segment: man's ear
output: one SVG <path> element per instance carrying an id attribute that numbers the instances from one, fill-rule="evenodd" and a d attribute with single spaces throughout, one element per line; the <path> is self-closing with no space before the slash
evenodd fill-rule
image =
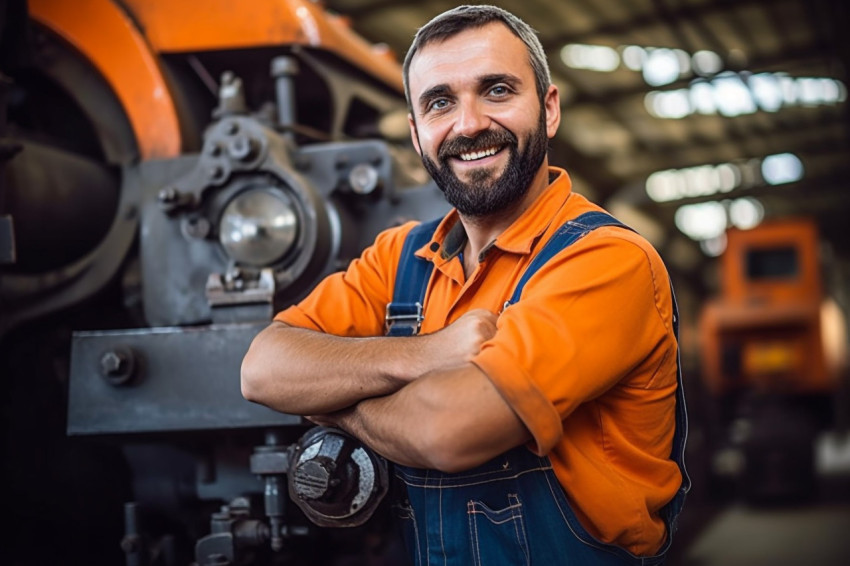
<path id="1" fill-rule="evenodd" d="M 550 139 L 556 134 L 561 118 L 559 93 L 558 88 L 554 85 L 550 85 L 544 97 L 543 106 L 546 113 L 546 123 L 547 135 Z"/>
<path id="2" fill-rule="evenodd" d="M 410 112 L 408 115 L 408 119 L 411 135 L 412 142 L 417 153 L 421 156 L 422 154 L 419 142 L 419 139 L 415 121 L 412 114 Z"/>

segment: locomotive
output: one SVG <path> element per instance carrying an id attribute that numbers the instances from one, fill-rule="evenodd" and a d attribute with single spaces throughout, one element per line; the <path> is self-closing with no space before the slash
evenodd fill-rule
<path id="1" fill-rule="evenodd" d="M 386 521 L 387 463 L 341 431 L 312 427 L 300 417 L 278 413 L 241 398 L 238 367 L 251 340 L 277 311 L 301 299 L 325 274 L 344 268 L 381 230 L 408 220 L 436 218 L 449 208 L 409 145 L 400 66 L 392 53 L 355 35 L 344 19 L 307 0 L 257 0 L 200 4 L 186 0 L 31 0 L 7 2 L 0 13 L 0 360 L 3 431 L 3 485 L 10 487 L 11 528 L 5 549 L 13 564 L 378 564 L 392 560 L 394 540 Z"/>

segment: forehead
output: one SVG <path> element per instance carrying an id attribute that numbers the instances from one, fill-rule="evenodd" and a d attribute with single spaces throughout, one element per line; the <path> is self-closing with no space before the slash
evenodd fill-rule
<path id="1" fill-rule="evenodd" d="M 481 27 L 469 29 L 443 40 L 429 43 L 415 54 L 409 67 L 409 83 L 412 100 L 422 92 L 437 85 L 446 85 L 452 88 L 458 88 L 467 82 L 474 82 L 477 77 L 499 74 L 511 74 L 524 81 L 533 81 L 533 74 L 526 45 L 503 24 L 499 22 L 493 22 Z"/>

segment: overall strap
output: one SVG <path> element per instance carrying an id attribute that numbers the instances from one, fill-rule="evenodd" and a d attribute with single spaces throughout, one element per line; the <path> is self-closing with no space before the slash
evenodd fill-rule
<path id="1" fill-rule="evenodd" d="M 631 230 L 630 228 L 607 213 L 596 211 L 592 211 L 583 214 L 572 220 L 565 222 L 536 255 L 521 277 L 511 297 L 505 304 L 505 308 L 517 302 L 527 281 L 548 261 L 555 255 L 595 229 L 604 226 L 617 226 Z"/>
<path id="2" fill-rule="evenodd" d="M 421 224 L 410 231 L 404 242 L 397 270 L 392 302 L 387 305 L 385 319 L 388 336 L 412 336 L 418 334 L 424 316 L 422 307 L 427 287 L 433 267 L 433 263 L 415 256 L 415 252 L 430 241 L 442 218 L 433 221 Z"/>

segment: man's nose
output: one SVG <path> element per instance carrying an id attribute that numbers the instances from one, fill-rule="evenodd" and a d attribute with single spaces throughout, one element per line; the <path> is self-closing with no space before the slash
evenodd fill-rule
<path id="1" fill-rule="evenodd" d="M 456 121 L 454 125 L 454 133 L 460 135 L 471 138 L 488 129 L 491 123 L 490 119 L 478 101 L 461 101 L 459 111 L 456 116 Z"/>

